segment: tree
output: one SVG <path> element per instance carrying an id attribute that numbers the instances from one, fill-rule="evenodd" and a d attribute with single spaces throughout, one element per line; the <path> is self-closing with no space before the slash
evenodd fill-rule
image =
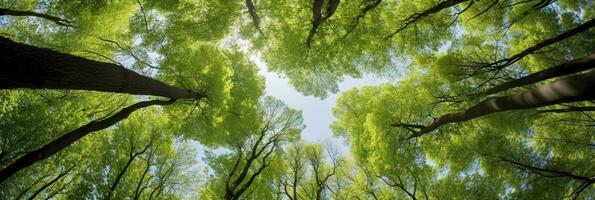
<path id="1" fill-rule="evenodd" d="M 45 89 L 70 89 L 93 90 L 107 92 L 119 92 L 133 94 L 161 96 L 173 99 L 200 99 L 206 97 L 202 94 L 173 87 L 156 80 L 141 75 L 133 71 L 114 64 L 95 61 L 79 57 L 50 50 L 13 42 L 3 36 L 0 40 L 2 48 L 0 51 L 3 55 L 1 61 L 5 63 L 12 63 L 12 66 L 7 66 L 6 72 L 0 78 L 3 84 L 0 87 L 4 89 L 22 88 Z"/>
<path id="2" fill-rule="evenodd" d="M 58 17 L 49 15 L 47 14 L 39 13 L 32 11 L 28 11 L 12 10 L 4 8 L 0 8 L 0 16 L 26 16 L 37 17 L 52 21 L 53 22 L 58 25 L 64 26 L 68 26 L 69 21 Z"/>
<path id="3" fill-rule="evenodd" d="M 268 37 L 265 39 L 255 35 L 247 36 L 255 41 L 255 50 L 262 52 L 270 70 L 284 75 L 296 89 L 304 94 L 325 97 L 328 92 L 336 93 L 338 89 L 337 85 L 345 76 L 358 77 L 370 73 L 376 75 L 391 77 L 398 77 L 402 75 L 402 69 L 412 57 L 430 56 L 442 49 L 448 48 L 462 39 L 477 35 L 491 38 L 488 42 L 481 44 L 484 48 L 494 43 L 514 46 L 520 42 L 491 41 L 509 35 L 513 41 L 526 34 L 532 34 L 533 30 L 524 28 L 537 19 L 539 24 L 545 26 L 547 31 L 542 31 L 541 35 L 547 35 L 558 32 L 560 25 L 549 20 L 559 15 L 564 17 L 564 23 L 570 22 L 573 17 L 576 22 L 586 22 L 580 26 L 541 44 L 552 45 L 588 30 L 591 25 L 590 17 L 577 16 L 575 10 L 583 4 L 559 3 L 563 8 L 557 13 L 551 11 L 550 7 L 559 6 L 553 1 L 484 1 L 450 0 L 448 1 L 430 1 L 403 3 L 379 1 L 354 2 L 324 1 L 303 2 L 296 4 L 292 2 L 264 3 L 261 7 L 271 8 L 269 12 L 263 11 L 261 17 L 269 20 L 261 20 Z M 296 14 L 291 15 L 283 14 L 291 12 Z"/>
<path id="4" fill-rule="evenodd" d="M 593 4 L 586 0 L 509 0 L 347 1 L 331 0 L 289 1 L 243 1 L 177 0 L 164 2 L 155 0 L 78 2 L 68 1 L 5 0 L 0 3 L 0 60 L 5 72 L 0 74 L 0 197 L 12 199 L 448 199 L 589 199 L 594 196 L 593 143 L 595 99 L 593 62 L 595 49 Z M 343 78 L 375 77 L 391 79 L 388 83 L 351 89 L 342 93 L 333 110 L 332 133 L 344 139 L 347 153 L 317 141 L 299 140 L 301 131 L 319 131 L 304 128 L 301 112 L 290 108 L 281 101 L 265 95 L 265 81 L 259 72 L 263 66 L 285 79 L 300 93 L 323 98 L 338 91 Z"/>
<path id="5" fill-rule="evenodd" d="M 0 183 L 5 181 L 11 176 L 24 168 L 32 165 L 37 162 L 48 158 L 89 134 L 109 127 L 126 118 L 133 112 L 142 108 L 154 105 L 167 105 L 173 103 L 174 101 L 151 100 L 137 103 L 123 109 L 114 115 L 102 120 L 94 121 L 67 133 L 54 140 L 42 147 L 34 151 L 28 152 L 9 165 L 4 168 L 0 171 Z"/>
<path id="6" fill-rule="evenodd" d="M 331 177 L 336 176 L 340 168 L 343 164 L 344 160 L 336 149 L 329 145 L 324 147 L 320 144 L 309 144 L 301 142 L 292 144 L 289 148 L 289 152 L 286 156 L 287 171 L 281 177 L 279 188 L 280 192 L 289 199 L 297 200 L 298 199 L 324 199 L 330 197 L 331 190 L 330 189 Z"/>
<path id="7" fill-rule="evenodd" d="M 229 141 L 230 154 L 225 154 L 211 158 L 214 162 L 210 162 L 216 171 L 215 181 L 221 182 L 216 184 L 220 184 L 215 192 L 221 191 L 221 193 L 214 195 L 227 199 L 239 199 L 243 196 L 245 197 L 251 194 L 264 197 L 270 190 L 273 184 L 269 182 L 271 177 L 263 180 L 263 175 L 272 170 L 271 165 L 280 163 L 281 161 L 278 155 L 287 142 L 295 141 L 303 128 L 302 122 L 301 112 L 288 108 L 282 101 L 269 97 L 264 97 L 261 102 L 260 106 L 259 119 L 243 119 L 247 123 L 256 123 L 259 125 L 252 129 L 243 129 L 244 139 L 237 141 Z M 258 192 L 254 192 L 259 184 L 262 189 Z"/>
<path id="8" fill-rule="evenodd" d="M 535 89 L 526 91 L 515 95 L 499 97 L 492 97 L 481 102 L 473 106 L 466 110 L 459 112 L 446 114 L 437 118 L 434 122 L 426 126 L 420 125 L 405 124 L 398 122 L 393 125 L 397 127 L 403 127 L 413 132 L 413 133 L 408 139 L 414 138 L 430 132 L 445 124 L 461 122 L 497 112 L 503 112 L 511 110 L 515 110 L 535 108 L 564 103 L 591 100 L 595 100 L 594 91 L 592 89 L 595 83 L 595 71 L 590 71 L 583 74 L 574 75 L 545 85 Z M 413 130 L 418 128 L 419 131 Z"/>

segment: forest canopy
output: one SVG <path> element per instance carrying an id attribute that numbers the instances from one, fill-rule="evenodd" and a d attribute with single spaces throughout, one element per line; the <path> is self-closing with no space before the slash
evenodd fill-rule
<path id="1" fill-rule="evenodd" d="M 0 199 L 317 199 L 586 199 L 595 198 L 595 28 L 595 3 L 589 0 L 434 0 L 412 1 L 386 0 L 243 0 L 103 0 L 83 1 L 61 0 L 2 0 L 0 4 L 0 180 Z M 308 130 L 304 112 L 267 93 L 265 73 L 273 73 L 302 95 L 324 99 L 339 94 L 332 111 L 333 121 L 328 126 L 340 144 L 309 140 L 303 136 L 306 130 L 320 134 L 323 130 Z M 343 90 L 338 86 L 344 81 L 365 77 L 387 81 L 381 84 L 361 86 Z"/>

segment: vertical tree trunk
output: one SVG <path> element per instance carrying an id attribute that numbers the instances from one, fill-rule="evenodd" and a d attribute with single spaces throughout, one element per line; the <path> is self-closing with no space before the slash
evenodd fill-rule
<path id="1" fill-rule="evenodd" d="M 128 117 L 133 112 L 139 109 L 155 105 L 167 105 L 172 104 L 174 100 L 167 101 L 159 100 L 151 100 L 137 103 L 123 109 L 117 113 L 105 119 L 91 122 L 61 136 L 57 139 L 36 150 L 27 153 L 0 171 L 0 184 L 17 172 L 38 162 L 46 159 L 67 147 L 90 133 L 107 128 Z"/>
<path id="2" fill-rule="evenodd" d="M 0 37 L 0 71 L 0 89 L 28 88 L 37 89 L 59 89 L 92 90 L 105 92 L 128 93 L 128 94 L 162 96 L 173 99 L 198 99 L 204 97 L 204 95 L 170 86 L 164 83 L 142 75 L 118 65 L 110 63 L 95 61 L 84 58 L 47 49 L 14 42 L 4 37 Z"/>

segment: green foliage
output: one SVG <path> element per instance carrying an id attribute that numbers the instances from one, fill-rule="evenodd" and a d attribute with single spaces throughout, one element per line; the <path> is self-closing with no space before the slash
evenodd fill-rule
<path id="1" fill-rule="evenodd" d="M 565 109 L 594 107 L 592 101 L 578 102 L 492 114 L 462 122 L 445 124 L 430 133 L 415 137 L 409 136 L 442 117 L 465 110 L 491 97 L 510 95 L 543 85 L 557 79 L 545 80 L 489 95 L 481 93 L 495 86 L 591 54 L 595 51 L 594 28 L 540 48 L 503 67 L 498 63 L 589 21 L 595 16 L 592 2 L 587 0 L 530 1 L 520 0 L 488 1 L 468 1 L 438 10 L 434 7 L 452 1 L 382 1 L 370 8 L 375 1 L 340 1 L 336 11 L 327 11 L 335 1 L 323 0 L 320 25 L 313 31 L 313 1 L 252 1 L 259 23 L 258 29 L 245 1 L 208 0 L 70 1 L 5 0 L 0 2 L 0 8 L 38 12 L 66 19 L 70 26 L 62 26 L 43 18 L 31 16 L 0 16 L 0 34 L 15 41 L 105 62 L 112 62 L 169 85 L 205 95 L 203 99 L 180 99 L 171 105 L 140 110 L 110 128 L 92 133 L 55 155 L 20 171 L 0 185 L 0 199 L 37 199 L 224 199 L 236 194 L 241 199 L 591 199 L 595 193 L 593 175 L 594 123 L 592 111 L 560 112 Z M 0 91 L 0 170 L 22 156 L 85 124 L 111 116 L 126 106 L 152 97 L 86 91 L 8 89 Z M 322 98 L 339 91 L 338 85 L 344 78 L 370 75 L 395 78 L 394 82 L 343 91 L 332 110 L 335 120 L 330 126 L 335 136 L 346 139 L 350 152 L 340 152 L 329 145 L 300 141 L 300 133 L 305 128 L 301 111 L 290 108 L 282 101 L 265 95 L 265 82 L 252 58 L 262 57 L 269 70 L 285 78 L 300 93 Z M 552 3 L 540 8 L 541 2 Z"/>

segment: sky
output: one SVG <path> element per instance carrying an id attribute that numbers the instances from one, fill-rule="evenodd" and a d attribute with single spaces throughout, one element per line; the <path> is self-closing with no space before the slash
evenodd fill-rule
<path id="1" fill-rule="evenodd" d="M 303 111 L 303 117 L 306 128 L 301 132 L 302 139 L 306 141 L 326 144 L 331 143 L 343 152 L 348 152 L 348 147 L 342 139 L 333 136 L 329 126 L 334 119 L 332 113 L 332 109 L 341 93 L 355 87 L 361 87 L 367 85 L 375 85 L 391 81 L 387 79 L 370 76 L 363 76 L 361 79 L 347 78 L 339 84 L 339 92 L 336 94 L 329 94 L 326 100 L 311 96 L 305 96 L 298 92 L 289 84 L 288 80 L 275 73 L 268 72 L 266 65 L 258 56 L 251 56 L 250 59 L 258 66 L 260 74 L 266 78 L 266 86 L 265 90 L 266 94 L 284 101 L 289 107 Z"/>

